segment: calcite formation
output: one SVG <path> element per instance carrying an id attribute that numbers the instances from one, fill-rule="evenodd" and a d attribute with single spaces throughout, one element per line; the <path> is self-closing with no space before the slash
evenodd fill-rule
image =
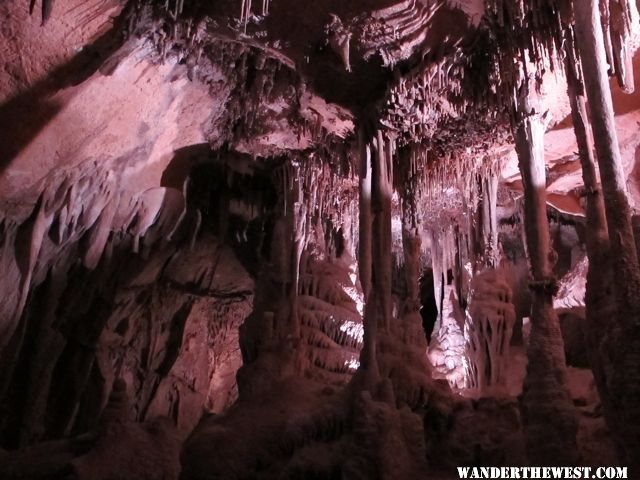
<path id="1" fill-rule="evenodd" d="M 494 271 L 487 271 L 475 276 L 471 283 L 471 299 L 464 326 L 464 333 L 467 344 L 466 352 L 467 356 L 465 364 L 466 376 L 466 388 L 473 390 L 483 394 L 493 389 L 497 390 L 506 386 L 506 374 L 509 364 L 509 351 L 515 320 L 515 311 L 511 298 L 511 289 L 498 272 Z"/>

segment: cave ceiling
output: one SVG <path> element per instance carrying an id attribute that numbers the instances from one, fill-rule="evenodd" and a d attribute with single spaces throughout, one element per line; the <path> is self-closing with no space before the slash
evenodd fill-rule
<path id="1" fill-rule="evenodd" d="M 500 84 L 509 82 L 485 60 L 500 39 L 492 33 L 483 2 L 364 1 L 360 2 L 321 1 L 310 4 L 295 1 L 139 2 L 56 0 L 30 12 L 27 5 L 3 4 L 3 37 L 0 45 L 7 66 L 0 74 L 5 140 L 0 143 L 4 163 L 0 187 L 6 200 L 19 193 L 35 202 L 44 178 L 56 174 L 57 167 L 71 168 L 80 164 L 116 162 L 127 169 L 121 184 L 156 186 L 174 152 L 208 142 L 214 151 L 222 146 L 256 159 L 313 150 L 322 144 L 325 151 L 353 148 L 357 134 L 355 124 L 381 126 L 397 136 L 399 145 L 418 145 L 421 157 L 440 184 L 451 176 L 455 188 L 462 171 L 499 167 L 509 197 L 521 196 L 521 184 L 509 126 L 509 113 L 501 106 Z M 549 117 L 544 151 L 548 167 L 548 200 L 556 209 L 581 215 L 579 163 L 571 127 L 564 74 L 557 62 L 542 75 L 541 92 Z M 612 78 L 612 87 L 631 194 L 636 204 L 635 154 L 638 95 L 625 95 Z"/>

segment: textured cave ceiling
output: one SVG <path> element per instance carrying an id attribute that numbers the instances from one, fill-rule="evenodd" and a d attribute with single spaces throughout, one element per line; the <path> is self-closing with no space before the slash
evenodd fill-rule
<path id="1" fill-rule="evenodd" d="M 601 1 L 607 58 L 596 58 L 606 71 L 620 156 L 617 190 L 602 182 L 606 202 L 619 193 L 629 204 L 606 203 L 607 218 L 593 206 L 601 191 L 588 177 L 577 141 L 570 98 L 582 97 L 583 79 L 571 80 L 572 62 L 589 73 L 575 24 L 587 1 L 288 0 L 20 0 L 0 5 L 0 478 L 178 479 L 373 478 L 449 478 L 455 465 L 568 464 L 622 464 L 638 452 L 636 407 L 617 394 L 636 384 L 632 339 L 619 355 L 616 342 L 637 337 L 634 264 L 625 232 L 638 235 L 640 200 L 640 92 L 633 89 L 640 70 L 640 25 L 634 1 Z M 602 338 L 592 332 L 599 318 L 616 318 Z M 601 111 L 591 95 L 587 109 L 595 130 Z"/>
<path id="2" fill-rule="evenodd" d="M 208 141 L 213 146 L 226 142 L 228 134 L 215 120 L 222 122 L 229 87 L 216 80 L 216 67 L 201 59 L 205 45 L 223 45 L 233 57 L 233 48 L 258 50 L 289 75 L 301 108 L 293 120 L 286 92 L 272 104 L 261 105 L 247 132 L 233 132 L 232 149 L 259 158 L 308 148 L 332 136 L 338 142 L 355 136 L 354 119 L 379 109 L 383 121 L 413 142 L 421 134 L 441 158 L 458 157 L 500 157 L 504 182 L 517 196 L 521 189 L 516 156 L 500 118 L 492 122 L 474 112 L 464 116 L 441 95 L 453 87 L 437 83 L 432 95 L 414 82 L 443 75 L 449 58 L 469 54 L 466 47 L 484 10 L 482 2 L 462 2 L 454 7 L 413 2 L 366 2 L 351 6 L 342 2 L 314 2 L 313 6 L 281 1 L 262 16 L 262 5 L 253 6 L 245 27 L 236 1 L 216 2 L 210 6 L 185 4 L 176 22 L 171 20 L 172 11 L 183 4 L 170 5 L 168 11 L 124 7 L 120 2 L 58 2 L 54 3 L 50 21 L 42 29 L 39 11 L 30 16 L 22 5 L 3 5 L 2 53 L 5 64 L 0 79 L 3 107 L 3 173 L 0 186 L 5 200 L 31 190 L 31 202 L 38 196 L 39 183 L 59 167 L 129 157 L 124 163 L 136 164 L 136 158 L 145 157 L 123 181 L 148 187 L 159 185 L 158 177 L 176 150 Z M 545 140 L 545 155 L 549 169 L 548 201 L 559 209 L 576 215 L 582 213 L 577 194 L 581 183 L 563 73 L 558 71 L 546 73 L 541 92 L 550 118 Z M 612 78 L 612 90 L 632 203 L 636 205 L 635 136 L 638 96 L 623 93 Z M 349 72 L 331 42 L 331 28 L 351 33 Z M 123 40 L 120 34 L 129 30 L 136 33 Z M 330 27 L 334 17 L 341 26 Z M 302 123 L 309 127 L 300 134 Z"/>

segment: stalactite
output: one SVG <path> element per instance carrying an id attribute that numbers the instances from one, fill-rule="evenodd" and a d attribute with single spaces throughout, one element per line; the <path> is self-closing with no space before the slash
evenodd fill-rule
<path id="1" fill-rule="evenodd" d="M 535 88 L 535 76 L 525 74 L 522 85 L 517 95 L 515 136 L 519 165 L 523 181 L 525 200 L 525 234 L 532 280 L 530 286 L 532 293 L 531 320 L 532 326 L 527 354 L 529 358 L 523 394 L 526 439 L 529 458 L 534 464 L 574 464 L 577 460 L 577 447 L 576 443 L 577 421 L 576 413 L 566 387 L 564 348 L 558 318 L 553 306 L 553 297 L 556 287 L 552 272 L 550 240 L 546 206 L 546 190 L 544 148 L 544 124 Z"/>
<path id="2" fill-rule="evenodd" d="M 575 12 L 577 44 L 583 67 L 585 89 L 589 103 L 595 146 L 600 173 L 606 217 L 612 255 L 613 285 L 617 312 L 604 349 L 612 360 L 612 368 L 608 380 L 612 401 L 612 406 L 619 419 L 618 425 L 621 442 L 624 446 L 625 460 L 631 465 L 636 465 L 640 456 L 640 408 L 629 399 L 640 396 L 640 295 L 640 272 L 632 229 L 630 209 L 626 191 L 626 181 L 615 127 L 613 106 L 605 69 L 605 53 L 598 5 L 595 0 L 588 0 Z"/>
<path id="3" fill-rule="evenodd" d="M 419 314 L 421 304 L 420 299 L 420 264 L 422 248 L 421 230 L 422 226 L 420 206 L 423 200 L 421 185 L 422 176 L 419 171 L 417 155 L 414 148 L 403 149 L 397 161 L 396 188 L 400 193 L 402 213 L 402 237 L 403 245 L 405 278 L 407 289 L 403 314 L 403 321 L 408 324 L 417 321 L 421 324 L 421 318 Z"/>
<path id="4" fill-rule="evenodd" d="M 633 22 L 637 23 L 638 19 L 637 7 L 634 1 L 620 0 L 611 0 L 609 4 L 610 20 L 610 41 L 612 45 L 613 59 L 614 68 L 618 83 L 625 93 L 629 94 L 634 92 L 634 77 L 632 59 L 631 30 Z"/>
<path id="5" fill-rule="evenodd" d="M 241 7 L 240 19 L 240 23 L 243 28 L 243 32 L 246 34 L 248 22 L 249 22 L 251 14 L 251 6 L 252 0 L 242 0 Z"/>

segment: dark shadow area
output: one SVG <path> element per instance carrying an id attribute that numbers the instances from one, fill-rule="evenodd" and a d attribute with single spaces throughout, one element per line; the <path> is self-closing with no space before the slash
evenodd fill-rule
<path id="1" fill-rule="evenodd" d="M 420 286 L 421 306 L 420 313 L 422 317 L 423 328 L 427 339 L 429 342 L 433 333 L 434 327 L 438 317 L 438 312 L 436 300 L 434 293 L 433 282 L 433 270 L 428 268 L 420 279 Z"/>
<path id="2" fill-rule="evenodd" d="M 245 269 L 251 274 L 255 276 L 263 258 L 268 260 L 269 248 L 273 226 L 273 213 L 278 197 L 268 169 L 256 171 L 252 174 L 231 173 L 228 167 L 222 163 L 213 161 L 194 165 L 188 173 L 189 181 L 187 196 L 189 207 L 199 210 L 202 216 L 202 228 L 211 231 L 224 243 L 230 246 Z"/>
<path id="3" fill-rule="evenodd" d="M 37 82 L 30 88 L 14 96 L 0 106 L 0 173 L 4 172 L 20 153 L 57 114 L 61 108 L 50 96 L 63 89 L 80 84 L 97 71 L 104 62 L 116 52 L 124 44 L 123 27 L 125 9 L 121 14 L 114 20 L 113 27 L 90 44 L 86 45 L 76 56 L 51 71 L 47 77 Z"/>

